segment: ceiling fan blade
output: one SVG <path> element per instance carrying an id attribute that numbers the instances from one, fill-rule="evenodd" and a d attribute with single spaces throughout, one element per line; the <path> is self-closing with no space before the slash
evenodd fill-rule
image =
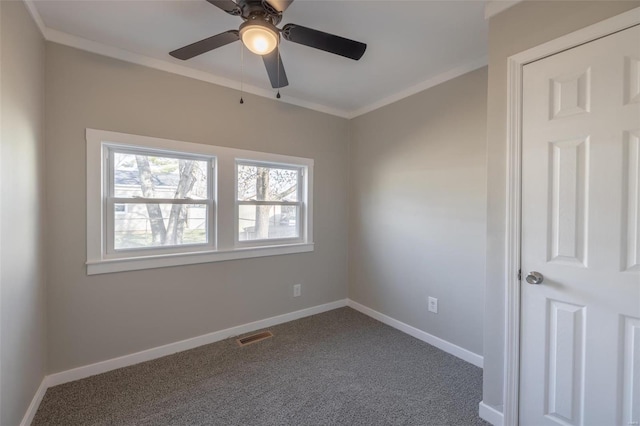
<path id="1" fill-rule="evenodd" d="M 284 38 L 290 41 L 332 53 L 356 60 L 360 59 L 367 48 L 366 44 L 327 33 L 294 24 L 288 24 L 283 27 L 282 32 Z"/>
<path id="2" fill-rule="evenodd" d="M 271 84 L 273 88 L 279 88 L 287 86 L 289 84 L 288 81 L 281 57 L 278 53 L 278 49 L 277 47 L 270 53 L 262 56 Z"/>
<path id="3" fill-rule="evenodd" d="M 239 40 L 239 32 L 236 30 L 230 30 L 196 42 L 171 52 L 169 54 L 177 59 L 186 60 L 223 46 L 233 42 Z"/>
<path id="4" fill-rule="evenodd" d="M 279 12 L 281 13 L 285 11 L 291 4 L 294 0 L 266 0 L 269 4 Z"/>
<path id="5" fill-rule="evenodd" d="M 206 0 L 211 4 L 215 6 L 232 15 L 237 16 L 241 15 L 241 8 L 238 4 L 231 0 Z"/>

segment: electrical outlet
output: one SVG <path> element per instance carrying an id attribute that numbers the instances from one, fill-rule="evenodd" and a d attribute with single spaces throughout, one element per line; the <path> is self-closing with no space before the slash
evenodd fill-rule
<path id="1" fill-rule="evenodd" d="M 301 294 L 301 284 L 295 284 L 293 287 L 293 296 L 295 297 L 299 297 Z"/>
<path id="2" fill-rule="evenodd" d="M 428 310 L 429 312 L 438 313 L 438 299 L 433 297 L 428 297 Z"/>

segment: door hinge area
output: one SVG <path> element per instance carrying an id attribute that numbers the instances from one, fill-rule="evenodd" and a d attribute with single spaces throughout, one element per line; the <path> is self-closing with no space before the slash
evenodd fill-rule
<path id="1" fill-rule="evenodd" d="M 522 273 L 521 269 L 519 269 L 518 274 L 518 281 L 521 281 L 522 279 Z"/>

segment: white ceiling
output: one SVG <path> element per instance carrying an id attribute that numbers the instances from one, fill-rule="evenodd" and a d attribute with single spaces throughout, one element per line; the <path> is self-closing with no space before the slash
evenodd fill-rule
<path id="1" fill-rule="evenodd" d="M 367 43 L 368 47 L 361 61 L 355 61 L 283 40 L 281 54 L 290 84 L 282 90 L 282 100 L 347 117 L 355 116 L 485 64 L 487 51 L 487 22 L 484 18 L 484 1 L 439 1 L 297 0 L 286 10 L 281 26 L 291 22 Z M 234 43 L 187 61 L 180 61 L 169 56 L 168 52 L 212 35 L 231 29 L 237 29 L 242 20 L 227 14 L 203 0 L 34 0 L 29 4 L 44 26 L 45 36 L 50 40 L 200 78 L 236 88 L 240 87 L 241 65 L 241 43 Z M 261 58 L 244 50 L 244 82 L 246 91 L 268 96 L 274 96 Z"/>

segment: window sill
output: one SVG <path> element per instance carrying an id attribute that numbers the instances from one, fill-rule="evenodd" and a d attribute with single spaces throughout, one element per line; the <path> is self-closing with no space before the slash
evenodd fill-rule
<path id="1" fill-rule="evenodd" d="M 314 243 L 300 243 L 275 246 L 240 248 L 230 250 L 167 254 L 139 257 L 112 259 L 90 260 L 86 262 L 88 275 L 92 275 L 137 270 L 215 262 L 260 257 L 290 254 L 309 252 L 314 251 Z"/>

